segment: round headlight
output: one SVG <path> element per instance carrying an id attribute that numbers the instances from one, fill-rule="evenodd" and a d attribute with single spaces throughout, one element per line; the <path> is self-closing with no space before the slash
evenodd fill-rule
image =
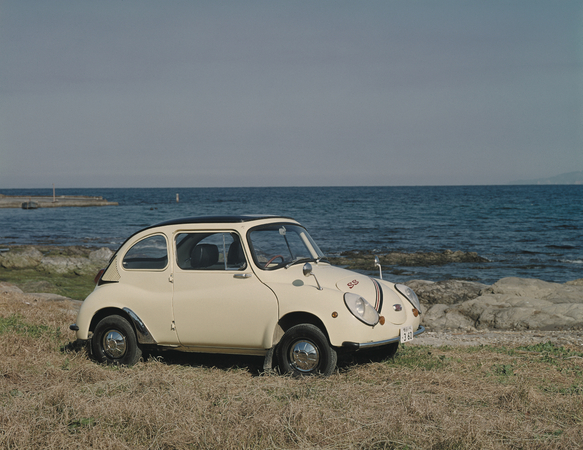
<path id="1" fill-rule="evenodd" d="M 407 298 L 410 303 L 421 313 L 420 302 L 417 296 L 413 290 L 409 287 L 405 285 L 400 284 L 396 284 L 395 287 L 397 291 Z"/>
<path id="2" fill-rule="evenodd" d="M 356 294 L 350 293 L 344 293 L 344 299 L 345 303 L 350 312 L 358 319 L 367 325 L 374 326 L 379 322 L 379 316 L 377 311 L 362 297 Z"/>

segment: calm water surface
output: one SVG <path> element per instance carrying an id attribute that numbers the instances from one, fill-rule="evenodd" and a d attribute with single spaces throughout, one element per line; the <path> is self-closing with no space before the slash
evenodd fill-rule
<path id="1" fill-rule="evenodd" d="M 490 283 L 507 276 L 518 276 L 560 282 L 583 277 L 583 185 L 563 186 L 457 186 L 435 187 L 336 187 L 109 189 L 61 189 L 56 195 L 96 195 L 119 203 L 118 207 L 40 209 L 36 210 L 0 209 L 0 246 L 8 247 L 12 244 L 44 244 L 106 246 L 115 249 L 130 235 L 143 227 L 174 218 L 204 215 L 253 214 L 276 214 L 294 217 L 306 226 L 323 251 L 329 254 L 337 254 L 345 250 L 418 252 L 451 250 L 474 251 L 491 261 L 487 263 L 420 267 L 386 267 L 386 277 L 398 281 L 413 279 L 438 280 L 452 278 L 470 279 Z M 52 195 L 52 190 L 0 190 L 5 195 Z M 180 195 L 180 202 L 176 204 L 176 194 Z"/>

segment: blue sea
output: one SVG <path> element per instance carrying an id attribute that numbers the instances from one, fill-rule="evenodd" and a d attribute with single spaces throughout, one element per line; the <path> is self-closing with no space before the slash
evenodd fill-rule
<path id="1" fill-rule="evenodd" d="M 456 278 L 492 283 L 503 277 L 515 276 L 561 282 L 583 277 L 583 185 L 532 185 L 526 186 L 315 187 L 228 188 L 58 189 L 56 195 L 79 195 L 102 196 L 108 200 L 118 202 L 120 206 L 83 208 L 56 208 L 32 210 L 0 209 L 0 246 L 6 248 L 14 244 L 37 244 L 106 246 L 114 250 L 129 236 L 143 227 L 174 218 L 207 215 L 252 214 L 276 214 L 294 217 L 306 226 L 323 251 L 329 255 L 337 255 L 346 250 L 382 252 L 441 252 L 447 249 L 476 252 L 490 262 L 421 267 L 385 267 L 385 277 L 400 283 L 412 279 L 440 280 Z M 5 195 L 52 195 L 52 189 L 8 190 L 0 190 Z"/>

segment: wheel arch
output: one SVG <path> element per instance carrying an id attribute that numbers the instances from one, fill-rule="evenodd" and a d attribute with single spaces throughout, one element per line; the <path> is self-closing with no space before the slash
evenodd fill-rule
<path id="1" fill-rule="evenodd" d="M 109 307 L 96 312 L 91 321 L 89 329 L 92 333 L 93 332 L 98 323 L 104 318 L 109 316 L 116 315 L 122 317 L 128 321 L 136 335 L 139 344 L 157 345 L 157 343 L 142 320 L 130 309 L 126 307 L 123 308 Z"/>
<path id="2" fill-rule="evenodd" d="M 327 330 L 324 324 L 320 318 L 313 314 L 307 312 L 297 311 L 295 312 L 291 312 L 287 314 L 280 319 L 278 323 L 279 327 L 283 330 L 283 334 L 292 327 L 296 325 L 303 324 L 310 324 L 316 326 L 326 337 L 330 342 L 330 338 Z"/>
<path id="3" fill-rule="evenodd" d="M 97 325 L 101 320 L 108 316 L 117 315 L 122 317 L 127 320 L 135 331 L 135 326 L 131 318 L 127 312 L 120 308 L 112 307 L 109 307 L 96 311 L 91 320 L 89 328 L 89 332 L 94 332 Z"/>

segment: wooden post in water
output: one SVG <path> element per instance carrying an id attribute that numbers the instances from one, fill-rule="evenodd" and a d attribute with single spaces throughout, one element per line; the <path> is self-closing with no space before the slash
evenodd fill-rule
<path id="1" fill-rule="evenodd" d="M 57 202 L 56 201 L 55 194 L 55 185 L 53 182 L 53 203 Z"/>
<path id="2" fill-rule="evenodd" d="M 179 195 L 177 192 L 176 197 L 176 202 L 179 203 Z"/>

